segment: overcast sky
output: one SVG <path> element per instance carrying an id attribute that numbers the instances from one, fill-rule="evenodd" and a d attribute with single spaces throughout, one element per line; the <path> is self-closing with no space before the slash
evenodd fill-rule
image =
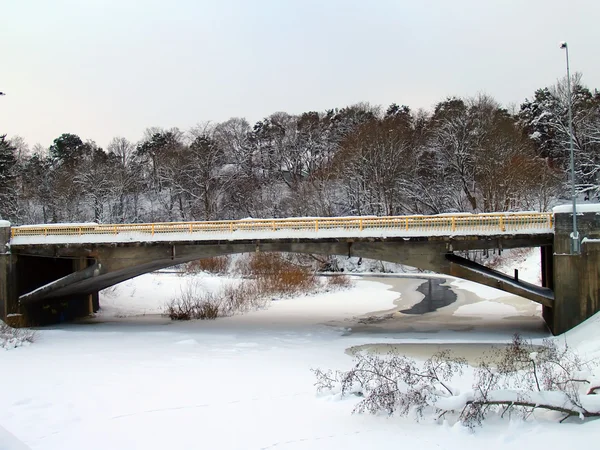
<path id="1" fill-rule="evenodd" d="M 600 87 L 600 0 L 358 0 L 0 0 L 0 90 L 8 94 L 0 99 L 0 134 L 21 135 L 30 144 L 48 145 L 63 132 L 75 133 L 104 147 L 114 135 L 138 141 L 147 127 L 178 127 L 184 131 L 204 120 L 222 121 L 235 116 L 245 117 L 252 123 L 278 110 L 293 113 L 347 106 L 362 101 L 388 106 L 392 101 L 415 109 L 428 108 L 449 95 L 470 96 L 484 91 L 506 105 L 519 104 L 536 89 L 553 83 L 565 73 L 564 53 L 557 46 L 562 39 L 569 42 L 572 71 L 581 71 L 589 88 Z"/>

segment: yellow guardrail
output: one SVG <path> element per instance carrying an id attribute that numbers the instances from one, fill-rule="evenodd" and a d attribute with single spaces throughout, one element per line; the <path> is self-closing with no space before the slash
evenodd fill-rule
<path id="1" fill-rule="evenodd" d="M 223 221 L 126 224 L 65 224 L 13 227 L 11 231 L 13 237 L 27 236 L 84 235 L 116 235 L 124 233 L 164 234 L 169 233 L 232 233 L 238 231 L 262 231 L 267 232 L 287 230 L 292 231 L 314 231 L 340 229 L 345 230 L 398 230 L 398 234 L 414 232 L 449 234 L 471 232 L 475 234 L 495 232 L 501 233 L 510 232 L 551 232 L 553 228 L 553 213 L 494 213 L 489 214 L 440 215 L 434 216 L 406 216 L 372 217 L 260 219 L 250 219 Z"/>

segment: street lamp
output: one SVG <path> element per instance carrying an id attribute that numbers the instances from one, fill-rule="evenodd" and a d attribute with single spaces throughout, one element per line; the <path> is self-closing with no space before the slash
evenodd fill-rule
<path id="1" fill-rule="evenodd" d="M 3 92 L 0 92 L 0 96 L 2 96 L 7 95 Z"/>
<path id="2" fill-rule="evenodd" d="M 566 53 L 567 83 L 568 107 L 569 138 L 570 140 L 570 165 L 572 192 L 573 216 L 573 230 L 571 234 L 571 254 L 576 255 L 580 253 L 580 247 L 579 234 L 577 230 L 576 203 L 575 175 L 574 166 L 574 150 L 573 137 L 572 112 L 571 83 L 568 48 L 567 42 L 564 41 L 560 43 L 560 49 L 565 49 Z"/>

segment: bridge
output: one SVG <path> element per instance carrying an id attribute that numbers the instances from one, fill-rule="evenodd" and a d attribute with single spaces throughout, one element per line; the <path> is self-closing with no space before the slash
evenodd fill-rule
<path id="1" fill-rule="evenodd" d="M 49 224 L 12 227 L 7 223 L 0 227 L 0 318 L 23 312 L 34 323 L 45 323 L 87 315 L 99 309 L 98 291 L 144 273 L 195 260 L 214 256 L 261 251 L 357 256 L 404 264 L 478 282 L 543 304 L 543 316 L 554 334 L 568 330 L 599 310 L 598 271 L 600 260 L 600 222 L 595 212 L 584 213 L 579 219 L 581 233 L 584 237 L 581 255 L 569 255 L 571 212 L 555 213 L 519 213 L 459 214 L 424 216 L 251 219 L 224 221 L 139 224 Z M 542 286 L 537 286 L 490 269 L 465 258 L 460 253 L 470 250 L 523 248 L 540 247 Z"/>

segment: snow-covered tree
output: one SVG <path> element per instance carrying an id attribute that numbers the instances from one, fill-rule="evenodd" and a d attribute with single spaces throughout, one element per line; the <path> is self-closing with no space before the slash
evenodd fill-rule
<path id="1" fill-rule="evenodd" d="M 18 187 L 15 182 L 17 178 L 16 168 L 17 168 L 16 148 L 6 139 L 6 135 L 0 135 L 0 218 L 12 220 L 16 218 L 18 207 L 17 197 Z"/>

